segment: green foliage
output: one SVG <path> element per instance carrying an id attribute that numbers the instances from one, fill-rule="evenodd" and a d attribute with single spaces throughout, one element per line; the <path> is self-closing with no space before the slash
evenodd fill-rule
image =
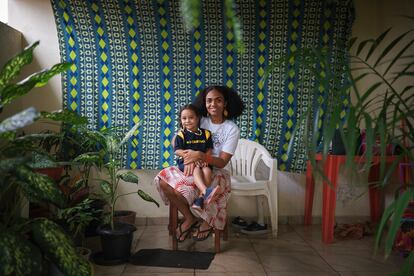
<path id="1" fill-rule="evenodd" d="M 117 175 L 119 178 L 126 182 L 134 183 L 138 184 L 139 179 L 136 175 L 129 171 L 127 172 L 121 173 Z"/>
<path id="2" fill-rule="evenodd" d="M 72 242 L 58 224 L 46 219 L 40 219 L 34 221 L 30 226 L 33 234 L 33 238 L 35 242 L 53 263 L 66 275 L 71 275 L 75 276 L 80 275 L 91 275 L 91 267 L 88 261 L 78 256 Z"/>
<path id="3" fill-rule="evenodd" d="M 98 130 L 84 130 L 84 135 L 90 142 L 94 143 L 95 147 L 100 150 L 83 154 L 74 160 L 79 161 L 92 162 L 88 164 L 98 161 L 95 165 L 105 172 L 109 179 L 99 179 L 100 187 L 103 194 L 104 198 L 108 205 L 110 210 L 108 214 L 108 220 L 113 230 L 114 224 L 114 215 L 116 202 L 120 197 L 132 194 L 138 194 L 143 200 L 154 203 L 159 207 L 159 204 L 149 195 L 142 191 L 138 191 L 124 194 L 119 194 L 118 188 L 122 181 L 134 183 L 138 185 L 138 177 L 131 172 L 127 172 L 121 173 L 122 165 L 122 148 L 138 130 L 141 124 L 139 123 L 130 128 L 125 134 L 122 127 L 115 127 Z M 103 164 L 101 160 L 105 160 Z"/>
<path id="4" fill-rule="evenodd" d="M 0 275 L 39 275 L 42 270 L 42 258 L 40 250 L 32 243 L 28 241 L 23 237 L 14 233 L 5 233 L 0 234 Z"/>
<path id="5" fill-rule="evenodd" d="M 29 196 L 29 199 L 35 199 L 39 201 L 48 202 L 60 207 L 65 207 L 65 199 L 62 193 L 55 183 L 48 177 L 34 172 L 27 167 L 20 166 L 15 170 L 17 177 L 17 181 L 20 185 L 27 196 Z"/>
<path id="6" fill-rule="evenodd" d="M 32 220 L 21 217 L 21 211 L 23 204 L 23 196 L 31 202 L 49 203 L 59 207 L 66 207 L 66 200 L 58 186 L 47 177 L 33 171 L 37 161 L 45 162 L 46 158 L 33 141 L 41 140 L 48 135 L 36 134 L 18 136 L 15 131 L 30 124 L 42 116 L 35 108 L 31 107 L 0 122 L 0 275 L 37 275 L 44 274 L 47 269 L 44 265 L 46 260 L 51 260 L 66 275 L 91 275 L 91 270 L 89 265 L 82 257 L 77 255 L 72 243 L 61 229 L 54 223 L 46 219 Z M 36 73 L 17 83 L 12 82 L 19 75 L 25 65 L 30 64 L 33 59 L 33 50 L 40 43 L 36 42 L 6 63 L 0 72 L 0 110 L 35 87 L 40 87 L 46 84 L 50 78 L 68 69 L 72 65 L 68 63 L 60 63 L 47 70 Z"/>
<path id="7" fill-rule="evenodd" d="M 364 162 L 363 169 L 368 170 L 371 166 L 375 154 L 380 156 L 380 187 L 385 186 L 399 163 L 403 160 L 413 163 L 414 133 L 413 123 L 414 107 L 414 55 L 412 55 L 414 40 L 414 28 L 399 34 L 394 30 L 390 28 L 375 38 L 363 39 L 354 38 L 350 40 L 348 48 L 338 44 L 338 49 L 344 49 L 335 57 L 335 63 L 341 67 L 343 71 L 337 72 L 332 67 L 332 59 L 326 49 L 300 49 L 295 54 L 273 62 L 269 67 L 267 74 L 271 74 L 274 68 L 288 62 L 294 62 L 302 69 L 311 70 L 315 87 L 309 87 L 309 91 L 314 91 L 313 99 L 317 96 L 320 85 L 327 94 L 323 96 L 330 101 L 316 101 L 316 105 L 308 104 L 309 108 L 299 116 L 298 123 L 291 138 L 291 142 L 299 136 L 303 138 L 309 159 L 314 169 L 327 181 L 327 178 L 316 164 L 315 157 L 316 152 L 321 148 L 325 160 L 335 131 L 339 130 L 346 150 L 347 160 L 345 164 L 348 172 L 358 173 L 362 165 L 354 161 L 357 147 L 358 129 L 365 129 L 366 150 L 364 154 Z M 385 251 L 386 257 L 390 254 L 401 220 L 404 211 L 409 201 L 414 199 L 414 193 L 412 188 L 406 188 L 384 212 L 378 231 L 376 241 L 376 248 L 379 247 L 387 225 L 389 226 L 385 241 Z M 400 148 L 401 152 L 392 164 L 387 166 L 385 157 L 387 153 L 386 148 L 390 143 Z M 410 267 L 414 264 L 414 257 L 410 256 L 406 261 L 405 268 Z M 322 117 L 320 110 L 323 104 L 327 106 Z M 414 18 L 407 17 L 413 27 Z M 374 153 L 374 147 L 379 148 L 379 153 Z M 288 154 L 293 150 L 290 143 Z M 348 104 L 344 105 L 345 100 Z"/>
<path id="8" fill-rule="evenodd" d="M 63 209 L 59 209 L 57 215 L 58 219 L 65 221 L 68 226 L 69 231 L 72 236 L 73 240 L 80 238 L 81 245 L 83 242 L 84 234 L 85 230 L 89 223 L 96 219 L 96 216 L 102 211 L 98 210 L 94 210 L 91 205 L 94 200 L 87 198 L 82 201 L 74 206 Z"/>
<path id="9" fill-rule="evenodd" d="M 239 19 L 236 13 L 236 4 L 234 0 L 224 0 L 224 18 L 227 30 L 228 28 L 234 37 L 234 49 L 235 49 L 242 53 L 244 52 L 244 46 L 242 36 L 241 24 Z M 180 0 L 180 10 L 186 29 L 189 31 L 199 27 L 201 22 L 202 0 Z"/>

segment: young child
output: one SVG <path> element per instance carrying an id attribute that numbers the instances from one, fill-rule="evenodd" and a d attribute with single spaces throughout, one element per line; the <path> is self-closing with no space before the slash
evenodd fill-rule
<path id="1" fill-rule="evenodd" d="M 185 154 L 185 151 L 189 149 L 203 152 L 211 155 L 213 144 L 210 130 L 199 128 L 200 120 L 199 110 L 193 104 L 189 104 L 182 107 L 179 114 L 181 130 L 176 135 L 174 143 L 174 149 L 175 153 L 178 157 L 177 162 L 179 168 L 182 172 L 184 169 L 184 163 L 183 158 Z M 212 168 L 208 166 L 206 162 L 198 162 L 193 172 L 194 181 L 200 192 L 200 197 L 195 200 L 191 207 L 199 212 L 203 207 L 204 203 L 207 204 L 219 193 L 219 185 L 214 188 L 210 187 L 212 179 Z"/>

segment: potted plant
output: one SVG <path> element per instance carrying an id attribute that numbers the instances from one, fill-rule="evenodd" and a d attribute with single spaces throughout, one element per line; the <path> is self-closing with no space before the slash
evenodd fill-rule
<path id="1" fill-rule="evenodd" d="M 32 149 L 22 142 L 25 136 L 17 137 L 16 133 L 18 129 L 30 124 L 41 115 L 35 108 L 31 107 L 0 122 L 0 271 L 0 275 L 39 275 L 47 271 L 45 264 L 52 263 L 62 272 L 66 275 L 91 275 L 91 267 L 89 263 L 78 255 L 72 242 L 58 224 L 45 218 L 29 219 L 21 216 L 21 210 L 26 199 L 30 201 L 45 202 L 61 207 L 65 207 L 65 199 L 62 193 L 50 178 L 35 172 L 30 166 L 32 162 Z M 11 103 L 17 98 L 25 94 L 35 87 L 43 86 L 51 77 L 68 69 L 72 65 L 67 63 L 57 64 L 50 69 L 36 73 L 17 83 L 12 82 L 20 73 L 21 69 L 32 61 L 34 48 L 40 43 L 36 42 L 5 64 L 0 73 L 0 109 Z"/>
<path id="2" fill-rule="evenodd" d="M 136 229 L 135 225 L 116 221 L 116 211 L 115 209 L 117 200 L 121 197 L 129 195 L 136 194 L 144 200 L 156 204 L 159 208 L 159 204 L 149 195 L 140 189 L 134 192 L 122 194 L 119 193 L 119 188 L 123 181 L 138 185 L 138 177 L 130 171 L 126 172 L 121 172 L 122 164 L 122 148 L 137 130 L 141 124 L 135 124 L 124 136 L 120 127 L 116 127 L 99 130 L 85 130 L 84 134 L 87 139 L 96 143 L 97 151 L 79 155 L 74 161 L 82 163 L 94 160 L 105 160 L 101 168 L 107 177 L 106 179 L 100 179 L 100 188 L 108 209 L 106 223 L 98 227 L 98 232 L 101 237 L 102 249 L 102 254 L 95 255 L 95 262 L 107 264 L 116 264 L 124 262 L 129 258 L 131 248 L 133 233 Z"/>
<path id="3" fill-rule="evenodd" d="M 91 205 L 93 203 L 93 199 L 87 198 L 80 202 L 66 208 L 57 210 L 57 220 L 61 222 L 67 230 L 71 237 L 77 247 L 77 250 L 84 258 L 89 259 L 90 253 L 91 255 L 91 250 L 85 247 L 85 233 L 86 227 L 93 221 L 97 219 L 97 215 L 101 212 L 92 208 Z"/>
<path id="4" fill-rule="evenodd" d="M 44 132 L 24 135 L 19 136 L 16 140 L 16 144 L 28 151 L 32 152 L 30 165 L 36 172 L 47 176 L 53 180 L 66 196 L 77 197 L 79 202 L 89 195 L 89 188 L 83 176 L 76 182 L 72 181 L 74 175 L 73 170 L 78 165 L 71 161 L 74 157 L 82 151 L 79 137 L 76 136 L 81 125 L 86 125 L 87 119 L 69 110 L 61 110 L 52 112 L 40 112 L 37 122 L 49 124 L 58 124 L 62 126 L 58 132 L 49 130 Z M 31 203 L 29 208 L 31 217 L 46 216 L 51 216 L 50 208 L 47 204 Z M 65 175 L 62 175 L 65 170 Z"/>

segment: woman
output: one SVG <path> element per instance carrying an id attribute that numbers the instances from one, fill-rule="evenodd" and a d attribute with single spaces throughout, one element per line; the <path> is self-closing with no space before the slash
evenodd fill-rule
<path id="1" fill-rule="evenodd" d="M 221 193 L 216 199 L 205 205 L 203 210 L 198 214 L 203 221 L 194 236 L 195 240 L 205 240 L 214 228 L 221 230 L 224 229 L 227 217 L 226 208 L 230 193 L 230 177 L 229 172 L 223 169 L 227 165 L 235 151 L 239 138 L 240 131 L 236 124 L 229 120 L 240 116 L 244 108 L 243 102 L 239 96 L 233 89 L 223 86 L 210 86 L 203 90 L 195 100 L 195 104 L 201 111 L 202 118 L 200 127 L 212 131 L 214 148 L 212 155 L 198 151 L 186 150 L 184 157 L 184 171 L 182 172 L 176 167 L 171 167 L 164 169 L 155 177 L 154 182 L 162 198 L 166 205 L 170 202 L 174 203 L 183 215 L 184 219 L 177 228 L 177 240 L 181 242 L 190 236 L 193 228 L 197 223 L 197 219 L 190 210 L 190 206 L 198 196 L 199 192 L 194 182 L 192 174 L 196 163 L 203 161 L 214 167 L 211 187 L 220 186 Z"/>

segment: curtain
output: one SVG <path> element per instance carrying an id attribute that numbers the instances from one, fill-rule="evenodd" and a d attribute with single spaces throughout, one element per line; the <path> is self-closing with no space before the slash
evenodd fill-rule
<path id="1" fill-rule="evenodd" d="M 178 128 L 177 112 L 182 105 L 190 103 L 201 89 L 209 85 L 226 85 L 235 89 L 242 98 L 246 106 L 244 113 L 235 121 L 240 128 L 242 137 L 257 141 L 266 147 L 273 156 L 279 160 L 279 170 L 303 171 L 306 161 L 305 147 L 300 134 L 293 141 L 293 150 L 289 156 L 287 150 L 290 138 L 300 116 L 309 106 L 309 102 L 324 101 L 328 92 L 321 89 L 316 95 L 311 88 L 315 81 L 309 71 L 300 69 L 294 61 L 276 68 L 265 82 L 260 82 L 270 62 L 304 47 L 327 46 L 334 66 L 339 44 L 343 45 L 349 38 L 353 20 L 352 1 L 295 0 L 261 1 L 236 0 L 236 10 L 241 22 L 245 51 L 241 54 L 234 49 L 234 36 L 225 19 L 223 1 L 203 1 L 200 21 L 190 33 L 186 31 L 181 17 L 179 1 L 159 0 L 155 1 L 105 0 L 97 1 L 51 0 L 57 28 L 61 59 L 74 64 L 68 72 L 62 75 L 64 107 L 88 117 L 90 128 L 122 127 L 125 131 L 138 122 L 142 124 L 123 152 L 125 168 L 160 168 L 175 164 L 171 140 Z"/>

